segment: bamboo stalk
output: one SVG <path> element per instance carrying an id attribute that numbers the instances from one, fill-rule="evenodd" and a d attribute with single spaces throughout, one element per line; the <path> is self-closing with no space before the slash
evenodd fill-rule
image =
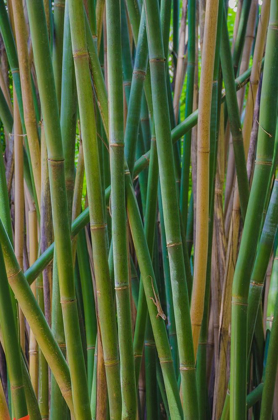
<path id="1" fill-rule="evenodd" d="M 89 205 L 91 230 L 95 270 L 96 284 L 98 292 L 98 312 L 100 320 L 102 341 L 104 354 L 104 361 L 106 369 L 108 392 L 109 396 L 110 412 L 117 419 L 121 414 L 120 376 L 116 332 L 116 327 L 113 306 L 111 285 L 109 279 L 109 272 L 107 256 L 106 231 L 106 226 L 104 218 L 103 203 L 102 197 L 98 148 L 94 115 L 93 100 L 91 84 L 86 43 L 84 13 L 82 5 L 75 1 L 69 1 L 69 12 L 71 27 L 72 42 L 75 66 L 77 90 L 80 112 L 84 152 L 86 177 L 91 180 L 87 185 Z"/>
<path id="2" fill-rule="evenodd" d="M 264 72 L 261 101 L 261 105 L 259 124 L 259 132 L 256 164 L 249 205 L 246 216 L 248 221 L 245 226 L 243 233 L 238 260 L 235 271 L 233 287 L 232 310 L 231 360 L 231 398 L 230 411 L 231 419 L 240 417 L 245 419 L 246 387 L 246 376 L 247 372 L 246 367 L 247 343 L 246 337 L 247 321 L 247 302 L 250 277 L 255 254 L 259 231 L 255 228 L 260 225 L 262 214 L 271 168 L 273 149 L 274 145 L 272 140 L 275 133 L 275 123 L 271 116 L 273 112 L 276 116 L 277 99 L 274 93 L 278 86 L 275 81 L 274 74 L 274 70 L 278 65 L 276 61 L 277 55 L 273 53 L 273 46 L 277 45 L 276 39 L 277 35 L 276 27 L 278 10 L 276 3 L 272 1 L 271 5 L 270 20 L 267 40 L 266 53 L 266 64 Z M 237 346 L 238 338 L 241 343 L 240 347 Z"/>
<path id="3" fill-rule="evenodd" d="M 32 385 L 36 396 L 38 396 L 38 388 L 39 370 L 38 349 L 38 345 L 33 332 L 31 330 L 29 341 L 29 367 Z M 33 264 L 37 257 L 38 251 L 38 242 L 37 223 L 36 210 L 32 210 L 28 212 L 29 226 L 29 260 L 30 264 Z M 36 298 L 36 280 L 31 287 L 33 294 Z"/>
<path id="4" fill-rule="evenodd" d="M 204 308 L 204 304 L 206 281 L 206 268 L 208 248 L 208 229 L 209 207 L 209 156 L 210 146 L 209 142 L 210 126 L 210 117 L 212 89 L 215 49 L 217 28 L 218 6 L 218 2 L 208 2 L 206 6 L 206 22 L 211 22 L 205 26 L 204 45 L 202 63 L 204 70 L 201 74 L 200 95 L 199 99 L 200 109 L 200 114 L 198 132 L 198 143 L 197 190 L 196 237 L 196 248 L 194 260 L 195 265 L 192 296 L 191 307 L 191 319 L 195 358 L 196 356 Z"/>
<path id="5" fill-rule="evenodd" d="M 21 359 L 20 348 L 17 337 L 16 326 L 8 282 L 2 250 L 0 245 L 0 259 L 1 281 L 0 285 L 1 289 L 0 296 L 1 301 L 0 308 L 0 315 L 1 329 L 3 336 L 4 349 L 8 366 L 8 370 L 11 387 L 11 397 L 16 417 L 20 418 L 27 415 L 27 410 L 21 366 Z"/>
<path id="6" fill-rule="evenodd" d="M 22 91 L 22 96 L 24 111 L 24 118 L 26 130 L 28 137 L 29 147 L 33 173 L 34 175 L 34 180 L 39 207 L 40 209 L 41 191 L 41 168 L 40 157 L 39 140 L 35 113 L 35 109 L 33 101 L 31 84 L 30 67 L 28 56 L 27 39 L 27 32 L 24 17 L 23 6 L 21 0 L 12 0 L 13 10 L 13 14 L 15 25 L 16 42 L 17 46 L 21 85 Z"/>
<path id="7" fill-rule="evenodd" d="M 45 124 L 45 130 L 48 155 L 54 231 L 57 241 L 56 249 L 62 307 L 69 363 L 73 385 L 73 394 L 75 415 L 81 419 L 86 419 L 90 417 L 89 398 L 86 383 L 85 365 L 81 345 L 80 329 L 78 324 L 77 305 L 74 287 L 73 269 L 69 227 L 69 221 L 67 215 L 67 207 L 63 151 L 58 111 L 58 105 L 55 91 L 53 71 L 51 65 L 47 28 L 42 1 L 38 2 L 35 8 L 28 0 L 27 4 L 33 45 L 35 64 L 37 72 L 39 90 L 41 97 L 42 112 Z"/>

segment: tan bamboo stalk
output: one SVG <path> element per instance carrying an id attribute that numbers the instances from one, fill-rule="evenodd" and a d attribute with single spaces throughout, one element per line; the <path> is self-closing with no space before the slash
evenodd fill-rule
<path id="1" fill-rule="evenodd" d="M 19 111 L 18 106 L 17 98 L 15 93 L 14 98 L 14 140 L 15 178 L 15 254 L 17 258 L 19 264 L 22 269 L 23 267 L 23 258 L 24 236 L 24 188 L 23 165 L 23 138 Z"/>
<path id="2" fill-rule="evenodd" d="M 242 57 L 241 61 L 239 74 L 244 73 L 248 69 L 249 65 L 251 51 L 255 36 L 255 29 L 257 13 L 258 4 L 258 0 L 252 0 L 252 3 L 250 9 L 248 20 L 243 51 Z M 246 88 L 244 87 L 238 91 L 237 96 L 240 113 L 242 112 L 243 102 Z"/>
<path id="3" fill-rule="evenodd" d="M 252 128 L 254 107 L 258 88 L 260 75 L 261 71 L 261 63 L 264 51 L 269 18 L 270 8 L 270 0 L 264 0 L 262 5 L 261 14 L 258 25 L 254 54 L 253 59 L 253 64 L 250 78 L 250 82 L 246 105 L 245 115 L 243 127 L 243 136 L 244 142 L 247 142 L 250 137 Z"/>
<path id="4" fill-rule="evenodd" d="M 39 367 L 38 360 L 38 346 L 34 334 L 31 329 L 30 333 L 29 344 L 29 368 L 32 386 L 37 397 L 38 395 L 38 377 L 39 373 L 38 371 Z M 37 221 L 36 212 L 36 210 L 29 211 L 28 218 L 29 216 L 29 261 L 31 265 L 36 261 L 38 254 L 38 244 Z M 36 295 L 36 281 L 31 284 L 31 289 L 35 297 Z"/>
<path id="5" fill-rule="evenodd" d="M 14 96 L 14 154 L 15 166 L 14 170 L 15 182 L 15 255 L 20 266 L 23 270 L 23 259 L 24 237 L 24 188 L 23 165 L 23 137 L 20 117 L 16 93 Z M 23 350 L 25 349 L 25 320 L 20 307 L 19 310 L 20 338 L 20 343 Z"/>
<path id="6" fill-rule="evenodd" d="M 106 381 L 105 368 L 104 362 L 103 351 L 100 335 L 100 331 L 98 328 L 97 349 L 97 401 L 96 420 L 100 420 L 104 419 L 107 415 L 108 403 L 107 385 Z"/>
<path id="7" fill-rule="evenodd" d="M 174 109 L 175 121 L 178 122 L 179 110 L 179 104 L 183 86 L 186 71 L 187 59 L 186 61 L 185 48 L 186 27 L 187 7 L 188 0 L 183 0 L 182 9 L 182 13 L 180 25 L 179 42 L 178 54 L 177 63 L 177 67 L 175 75 L 175 84 L 173 104 Z"/>
<path id="8" fill-rule="evenodd" d="M 214 61 L 216 40 L 218 9 L 219 1 L 208 0 L 206 6 L 206 20 L 204 36 L 204 47 L 202 61 L 202 67 L 200 87 L 199 108 L 199 116 L 198 139 L 197 187 L 196 234 L 195 266 L 191 306 L 191 316 L 193 340 L 195 356 L 197 352 L 199 336 L 203 317 L 206 277 L 207 256 L 208 248 L 208 230 L 209 208 L 209 158 L 210 136 L 210 116 L 212 92 Z"/>
<path id="9" fill-rule="evenodd" d="M 40 208 L 41 190 L 41 177 L 40 156 L 38 132 L 36 122 L 35 110 L 33 101 L 31 83 L 31 77 L 29 60 L 28 56 L 27 35 L 26 23 L 25 23 L 23 6 L 21 0 L 12 0 L 13 10 L 13 14 L 15 25 L 15 30 L 17 45 L 21 84 L 24 109 L 24 118 L 26 130 L 28 137 L 29 147 L 35 186 L 36 190 L 37 198 Z"/>
<path id="10" fill-rule="evenodd" d="M 4 392 L 2 385 L 1 378 L 0 381 L 0 416 L 1 420 L 10 420 L 10 416 L 6 400 Z"/>

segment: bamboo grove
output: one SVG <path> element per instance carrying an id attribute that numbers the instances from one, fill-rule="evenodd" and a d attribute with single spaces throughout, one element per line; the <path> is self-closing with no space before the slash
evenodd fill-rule
<path id="1" fill-rule="evenodd" d="M 278 0 L 4 0 L 0 2 L 0 420 L 102 420 L 111 419 L 257 420 L 278 420 L 278 235 L 278 180 L 276 174 L 278 159 Z"/>

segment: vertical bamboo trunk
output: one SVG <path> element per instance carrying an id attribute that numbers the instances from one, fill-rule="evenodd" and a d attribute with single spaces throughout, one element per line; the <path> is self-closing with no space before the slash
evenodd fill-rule
<path id="1" fill-rule="evenodd" d="M 28 1 L 27 3 L 33 46 L 43 117 L 45 125 L 45 130 L 48 155 L 53 222 L 56 242 L 57 259 L 61 300 L 67 345 L 69 363 L 73 388 L 74 409 L 76 417 L 84 420 L 90 418 L 89 398 L 87 388 L 84 358 L 81 349 L 81 341 L 80 330 L 78 322 L 77 305 L 75 293 L 71 252 L 70 231 L 70 224 L 67 215 L 67 206 L 63 152 L 57 100 L 55 89 L 53 72 L 51 61 L 46 20 L 42 1 L 37 2 L 35 6 Z"/>
<path id="2" fill-rule="evenodd" d="M 97 138 L 96 137 L 96 125 L 94 117 L 93 94 L 91 86 L 86 39 L 84 13 L 82 4 L 73 0 L 69 0 L 69 12 L 71 28 L 72 45 L 75 67 L 77 89 L 81 121 L 81 126 L 83 141 L 86 177 L 90 180 L 87 186 L 89 204 L 91 231 L 96 282 L 98 301 L 98 313 L 100 321 L 105 366 L 106 370 L 110 414 L 116 419 L 121 417 L 121 397 L 119 363 L 117 344 L 116 328 L 107 256 L 106 229 L 103 206 L 102 188 L 100 174 L 100 167 Z"/>
<path id="3" fill-rule="evenodd" d="M 20 77 L 22 92 L 22 96 L 24 108 L 24 118 L 26 130 L 28 137 L 29 146 L 35 185 L 37 198 L 40 209 L 41 191 L 41 168 L 40 157 L 39 140 L 34 106 L 32 94 L 31 80 L 30 65 L 28 56 L 26 23 L 25 23 L 23 7 L 21 0 L 14 0 L 12 1 L 15 26 L 16 39 L 19 63 Z"/>
<path id="4" fill-rule="evenodd" d="M 250 199 L 246 217 L 247 222 L 244 227 L 238 260 L 236 266 L 233 286 L 232 309 L 231 359 L 231 394 L 230 415 L 232 420 L 246 417 L 246 381 L 247 369 L 246 365 L 247 351 L 247 342 L 246 338 L 247 328 L 247 303 L 249 284 L 252 267 L 254 260 L 259 231 L 257 228 L 261 224 L 262 212 L 267 191 L 271 169 L 273 150 L 274 146 L 275 124 L 272 115 L 276 116 L 277 102 L 277 93 L 278 85 L 274 75 L 278 66 L 277 55 L 275 49 L 277 45 L 277 30 L 278 8 L 276 2 L 272 0 L 271 5 L 270 20 L 267 40 L 265 64 L 261 100 L 261 105 L 259 124 L 259 135 L 258 140 L 256 164 Z"/>
<path id="5" fill-rule="evenodd" d="M 218 9 L 218 1 L 212 2 L 208 1 L 206 7 L 206 20 L 204 38 L 204 45 L 202 61 L 203 70 L 201 74 L 199 105 L 199 115 L 198 138 L 197 146 L 198 150 L 197 175 L 197 194 L 196 199 L 197 203 L 196 216 L 196 247 L 194 261 L 195 266 L 191 306 L 191 316 L 194 351 L 196 357 L 197 350 L 203 314 L 206 283 L 207 255 L 208 255 L 208 230 L 209 208 L 209 172 L 210 132 L 210 116 L 212 92 L 214 61 L 216 41 Z"/>
<path id="6" fill-rule="evenodd" d="M 154 118 L 156 129 L 159 169 L 165 224 L 166 235 L 170 264 L 172 289 L 177 329 L 181 332 L 178 336 L 180 363 L 180 368 L 182 380 L 183 406 L 184 414 L 190 418 L 198 418 L 198 413 L 196 386 L 195 365 L 190 320 L 188 295 L 186 283 L 181 234 L 176 191 L 173 152 L 172 146 L 170 140 L 170 125 L 168 109 L 164 106 L 167 101 L 166 81 L 164 56 L 159 15 L 158 2 L 145 1 L 147 25 L 150 65 L 154 111 Z M 181 316 L 181 304 L 183 308 L 183 316 Z"/>
<path id="7" fill-rule="evenodd" d="M 36 396 L 38 396 L 38 388 L 39 370 L 38 349 L 38 345 L 36 341 L 35 336 L 31 330 L 29 341 L 29 362 L 30 366 L 29 367 L 32 385 Z M 28 215 L 29 223 L 29 261 L 32 265 L 36 260 L 38 253 L 38 244 L 37 223 L 36 210 L 31 210 Z M 36 297 L 36 281 L 30 286 L 34 296 Z"/>

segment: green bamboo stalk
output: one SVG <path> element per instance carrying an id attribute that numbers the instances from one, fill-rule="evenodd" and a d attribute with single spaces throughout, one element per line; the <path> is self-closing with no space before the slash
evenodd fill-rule
<path id="1" fill-rule="evenodd" d="M 242 3 L 242 8 L 241 10 L 239 23 L 236 38 L 234 43 L 233 56 L 233 60 L 234 72 L 236 76 L 237 74 L 243 50 L 244 42 L 247 26 L 250 8 L 252 3 L 252 0 L 244 0 Z"/>
<path id="2" fill-rule="evenodd" d="M 64 397 L 71 409 L 73 409 L 70 378 L 68 367 L 64 358 L 54 338 L 30 288 L 27 283 L 24 275 L 18 264 L 11 245 L 4 227 L 0 220 L 0 241 L 4 257 L 7 275 L 9 283 L 30 326 L 30 327 L 34 333 L 40 347 L 43 352 L 52 371 L 55 376 Z"/>
<path id="3" fill-rule="evenodd" d="M 270 18 L 266 49 L 266 54 L 261 99 L 257 153 L 253 182 L 246 217 L 246 221 L 244 229 L 237 263 L 235 271 L 233 287 L 232 310 L 231 351 L 231 397 L 230 412 L 231 420 L 238 418 L 244 419 L 246 415 L 245 404 L 246 406 L 246 378 L 247 370 L 246 366 L 247 348 L 247 302 L 250 278 L 255 255 L 259 232 L 258 226 L 261 224 L 263 208 L 270 176 L 274 144 L 275 128 L 276 124 L 274 120 L 276 116 L 278 84 L 275 75 L 278 67 L 278 63 L 276 51 L 277 45 L 277 32 L 278 8 L 276 2 L 272 0 L 271 5 Z"/>
<path id="4" fill-rule="evenodd" d="M 94 263 L 95 271 L 96 285 L 98 296 L 98 312 L 100 323 L 109 398 L 109 407 L 111 415 L 115 418 L 119 418 L 121 414 L 121 397 L 119 364 L 117 344 L 116 327 L 111 286 L 109 279 L 109 270 L 107 256 L 106 227 L 104 215 L 102 192 L 102 187 L 100 175 L 100 165 L 96 132 L 96 125 L 94 117 L 93 92 L 92 91 L 86 41 L 86 34 L 84 14 L 82 3 L 74 0 L 69 0 L 69 11 L 76 80 L 84 151 L 86 177 L 88 182 L 87 187 L 89 206 L 91 230 Z"/>
<path id="5" fill-rule="evenodd" d="M 151 154 L 148 182 L 144 230 L 151 259 L 153 255 L 155 232 L 155 224 L 157 205 L 158 177 L 158 168 L 157 151 L 156 138 L 152 137 Z M 138 383 L 141 363 L 143 352 L 143 347 L 146 325 L 150 322 L 147 321 L 148 317 L 146 299 L 142 280 L 141 278 L 138 305 L 137 312 L 138 310 L 135 327 L 133 349 L 135 361 L 136 382 Z M 149 326 L 148 336 L 150 337 L 152 334 Z"/>
<path id="6" fill-rule="evenodd" d="M 245 219 L 249 195 L 249 185 L 247 175 L 246 165 L 241 124 L 236 92 L 234 85 L 234 80 L 232 58 L 229 43 L 228 31 L 227 27 L 226 16 L 225 10 L 223 14 L 222 36 L 220 46 L 221 63 L 223 72 L 224 83 L 226 88 L 227 105 L 229 120 L 233 141 L 233 147 L 235 158 L 236 170 L 242 216 Z"/>
<path id="7" fill-rule="evenodd" d="M 47 265 L 53 258 L 54 244 L 52 244 L 38 259 L 34 265 L 27 270 L 25 274 L 29 284 L 31 284 L 38 275 Z M 174 143 L 180 139 L 185 133 L 196 125 L 198 120 L 198 110 L 196 110 L 186 119 L 174 129 L 173 129 L 171 133 L 172 141 Z M 72 225 L 72 238 L 89 222 L 89 208 L 86 208 L 74 221 Z M 150 159 L 150 151 L 148 151 L 136 161 L 134 168 L 134 178 L 149 165 Z M 239 89 L 247 83 L 249 79 L 251 71 L 251 68 L 242 75 L 236 79 L 236 88 Z M 106 200 L 107 201 L 110 195 L 110 187 L 111 186 L 107 187 L 105 192 Z M 225 99 L 225 94 L 222 98 L 222 103 Z"/>
<path id="8" fill-rule="evenodd" d="M 196 4 L 195 0 L 189 0 L 188 9 L 188 51 L 187 74 L 186 97 L 186 101 L 185 118 L 192 114 L 193 106 L 194 79 L 195 67 L 195 36 Z M 183 222 L 184 226 L 187 226 L 188 198 L 189 178 L 190 166 L 191 144 L 191 130 L 185 135 L 184 140 L 182 164 L 181 186 L 180 195 L 180 203 L 181 215 Z"/>
<path id="9" fill-rule="evenodd" d="M 97 331 L 97 327 L 95 309 L 94 294 L 91 273 L 87 251 L 86 238 L 84 230 L 82 230 L 78 236 L 77 252 L 82 292 L 84 311 L 85 321 L 87 349 L 87 371 L 89 391 L 89 395 L 91 395 L 91 390 L 94 372 L 94 358 L 96 337 Z"/>
<path id="10" fill-rule="evenodd" d="M 60 290 L 68 357 L 73 387 L 74 410 L 77 417 L 81 419 L 87 419 L 90 415 L 89 398 L 87 388 L 84 358 L 81 349 L 81 341 L 74 285 L 72 257 L 71 258 L 70 226 L 67 214 L 67 206 L 63 152 L 57 100 L 55 89 L 53 72 L 51 61 L 46 22 L 42 1 L 37 2 L 35 6 L 28 1 L 27 5 L 33 45 L 34 55 L 44 123 L 48 153 L 52 208 L 54 230 L 56 241 L 57 260 Z"/>
<path id="11" fill-rule="evenodd" d="M 147 27 L 153 101 L 154 109 L 154 118 L 156 129 L 158 158 L 163 208 L 164 212 L 166 237 L 170 263 L 171 279 L 176 325 L 179 332 L 178 337 L 178 341 L 180 361 L 180 367 L 182 379 L 182 393 L 184 414 L 190 418 L 198 418 L 198 411 L 194 354 L 190 319 L 188 293 L 187 290 L 185 272 L 178 206 L 176 191 L 173 152 L 171 141 L 171 136 L 169 116 L 167 104 L 167 95 L 165 66 L 158 3 L 147 0 L 145 4 L 146 12 Z M 181 306 L 183 309 L 183 315 L 181 316 Z"/>
<path id="12" fill-rule="evenodd" d="M 64 28 L 67 28 L 64 26 L 65 4 L 65 0 L 54 0 L 54 8 L 53 19 L 54 27 L 53 48 L 52 52 L 53 68 L 55 84 L 59 110 L 61 106 L 62 82 L 63 75 L 66 74 L 62 72 L 63 54 L 63 46 Z"/>
<path id="13" fill-rule="evenodd" d="M 268 209 L 256 255 L 256 258 L 252 272 L 251 277 L 248 299 L 248 309 L 247 313 L 248 321 L 248 327 L 247 346 L 248 355 L 250 354 L 253 335 L 255 330 L 256 320 L 259 308 L 261 302 L 262 290 L 268 265 L 274 242 L 278 221 L 278 181 L 276 178 L 274 184 Z"/>
<path id="14" fill-rule="evenodd" d="M 275 384 L 278 362 L 277 344 L 278 340 L 278 299 L 276 294 L 276 301 L 275 303 L 274 316 L 270 336 L 269 346 L 266 364 L 266 368 L 265 373 L 260 415 L 260 420 L 271 420 L 272 418 L 273 399 L 274 399 Z M 277 276 L 278 264 L 277 255 L 278 257 L 278 251 L 276 250 L 275 258 L 272 270 L 272 276 Z"/>
<path id="15" fill-rule="evenodd" d="M 131 173 L 133 173 L 133 169 L 135 157 L 136 143 L 136 132 L 137 134 L 140 119 L 141 103 L 144 81 L 146 76 L 148 51 L 147 41 L 146 26 L 145 13 L 143 8 L 140 24 L 136 53 L 131 86 L 130 99 L 128 108 L 128 112 L 125 133 L 125 153 L 127 164 Z"/>
<path id="16" fill-rule="evenodd" d="M 158 312 L 158 308 L 154 304 L 150 297 L 155 297 L 154 292 L 158 297 L 158 293 L 152 264 L 145 236 L 137 202 L 136 200 L 131 182 L 127 178 L 127 208 L 129 223 L 135 248 L 136 254 L 138 260 L 146 297 L 147 305 L 159 358 L 162 370 L 164 381 L 171 417 L 177 419 L 182 418 L 181 405 L 176 381 L 170 347 L 168 341 L 165 325 L 161 316 L 157 316 Z"/>
<path id="17" fill-rule="evenodd" d="M 56 253 L 54 253 L 53 271 L 52 284 L 52 315 L 51 313 L 52 323 L 51 325 L 52 329 L 52 333 L 65 359 L 66 359 L 66 349 L 64 327 L 63 321 L 62 310 L 60 302 L 60 295 L 58 273 L 56 258 L 57 260 Z M 64 399 L 55 377 L 52 371 L 51 380 L 51 397 L 50 416 L 50 420 L 55 420 L 63 416 L 69 419 L 69 410 L 68 410 Z"/>
<path id="18" fill-rule="evenodd" d="M 16 417 L 20 418 L 28 414 L 27 410 L 21 366 L 21 357 L 19 344 L 17 336 L 16 325 L 12 305 L 12 301 L 10 295 L 9 285 L 6 272 L 2 249 L 0 245 L 0 259 L 1 281 L 0 285 L 1 289 L 0 294 L 0 317 L 1 329 L 3 336 L 4 349 L 8 367 L 8 371 L 11 387 L 11 394 L 14 412 Z"/>
<path id="19" fill-rule="evenodd" d="M 112 233 L 115 285 L 118 321 L 119 344 L 121 363 L 122 410 L 122 418 L 126 418 L 135 419 L 137 414 L 137 400 L 135 380 L 134 361 L 132 353 L 132 333 L 130 299 L 127 252 L 125 201 L 124 155 L 124 138 L 122 82 L 121 45 L 117 36 L 120 32 L 121 22 L 120 15 L 120 1 L 106 0 L 107 42 L 108 72 L 109 114 L 109 138 L 110 152 L 111 188 Z"/>
<path id="20" fill-rule="evenodd" d="M 77 116 L 77 108 L 76 103 L 77 97 L 74 66 L 72 54 L 70 27 L 68 8 L 68 4 L 66 6 L 64 22 L 63 43 L 63 53 L 61 89 L 61 101 L 60 120 L 63 148 L 65 160 L 65 178 L 68 206 L 68 214 L 69 220 L 71 220 L 72 214 L 72 205 L 74 189 L 75 168 L 74 164 L 75 154 L 76 120 Z M 54 78 L 55 76 L 55 70 L 54 72 Z"/>

